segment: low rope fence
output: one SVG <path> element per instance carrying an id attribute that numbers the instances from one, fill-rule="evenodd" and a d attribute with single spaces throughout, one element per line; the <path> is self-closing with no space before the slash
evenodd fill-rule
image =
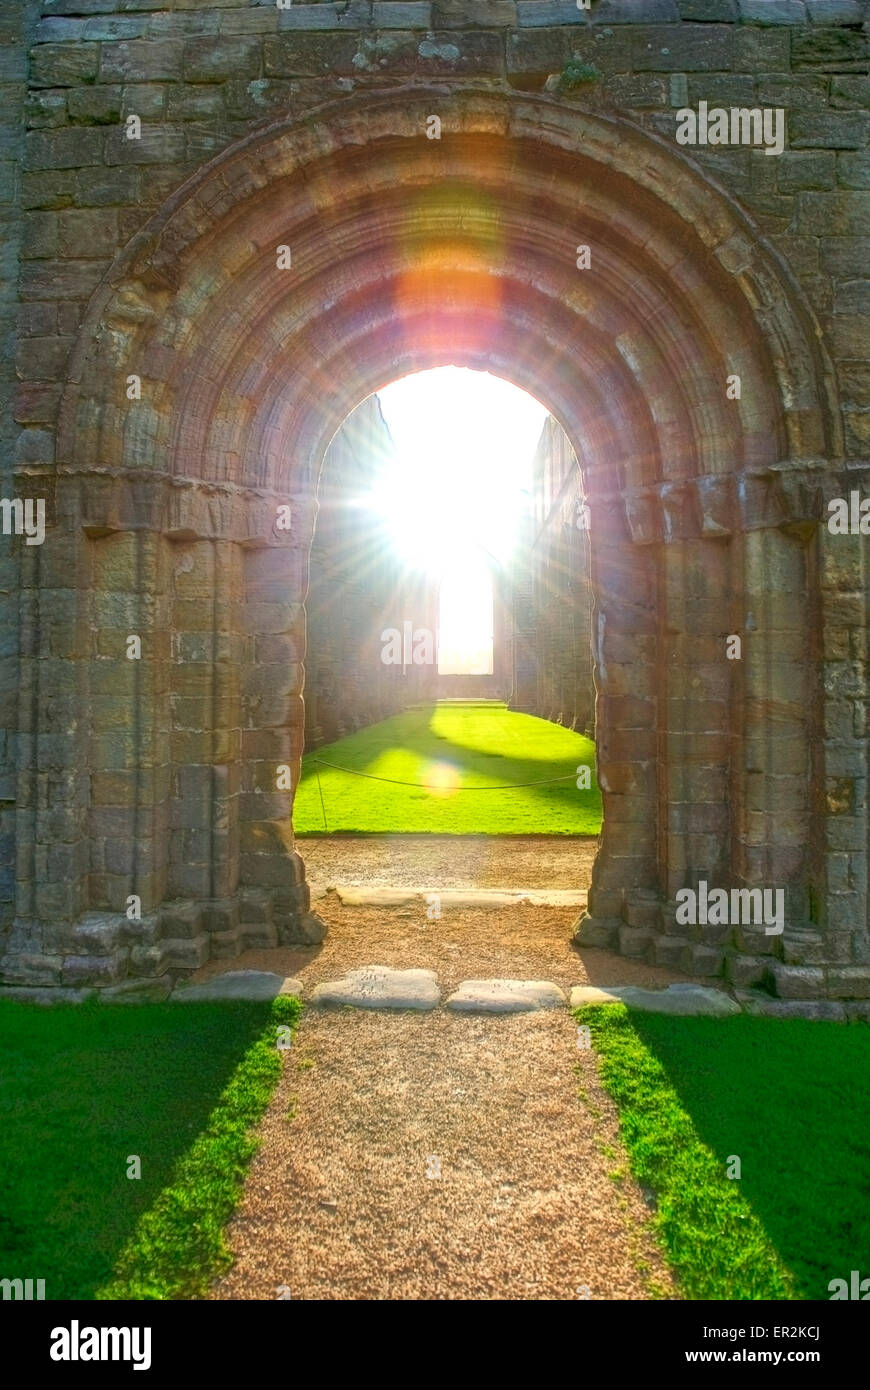
<path id="1" fill-rule="evenodd" d="M 319 758 L 309 757 L 307 763 L 316 765 L 316 776 L 324 824 L 324 828 L 328 833 L 328 826 L 319 770 L 321 766 L 351 775 L 388 784 L 433 791 L 447 790 L 443 787 L 432 783 L 414 782 L 380 776 L 333 764 Z M 553 778 L 541 779 L 523 783 L 512 783 L 478 787 L 459 786 L 448 788 L 452 792 L 482 792 L 512 790 L 554 784 L 569 780 L 576 781 L 576 772 Z"/>

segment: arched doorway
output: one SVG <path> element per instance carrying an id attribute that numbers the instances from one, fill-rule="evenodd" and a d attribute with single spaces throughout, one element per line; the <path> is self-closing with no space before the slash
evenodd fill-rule
<path id="1" fill-rule="evenodd" d="M 69 660 L 77 714 L 54 740 L 35 658 L 23 727 L 35 734 L 36 758 L 22 777 L 18 895 L 20 950 L 80 958 L 90 930 L 104 933 L 102 981 L 194 965 L 240 944 L 316 933 L 291 826 L 292 785 L 301 759 L 305 597 L 318 472 L 327 444 L 352 406 L 403 372 L 446 363 L 485 368 L 531 391 L 561 421 L 581 462 L 592 517 L 597 739 L 606 821 L 583 932 L 586 940 L 664 959 L 675 940 L 702 973 L 769 943 L 703 930 L 688 944 L 673 927 L 673 891 L 698 879 L 786 887 L 789 925 L 802 926 L 825 895 L 824 863 L 812 826 L 820 801 L 814 548 L 806 479 L 818 458 L 842 453 L 818 337 L 793 282 L 736 206 L 674 148 L 625 124 L 536 97 L 409 88 L 328 105 L 298 124 L 279 123 L 233 146 L 187 183 L 124 251 L 93 298 L 68 376 L 58 448 L 56 523 L 29 580 L 49 618 L 51 554 L 63 553 L 75 576 Z M 773 743 L 787 738 L 794 771 L 785 789 L 777 775 Z M 43 817 L 47 778 L 54 789 L 53 836 L 64 852 L 51 851 Z M 740 662 L 725 660 L 726 638 L 749 633 Z M 124 662 L 127 635 L 139 634 L 146 659 Z M 141 923 L 123 915 L 131 893 L 142 903 Z M 426 138 L 431 111 L 441 114 L 442 139 Z M 726 398 L 726 377 L 741 376 L 740 399 Z M 800 600 L 780 604 L 766 579 Z"/>

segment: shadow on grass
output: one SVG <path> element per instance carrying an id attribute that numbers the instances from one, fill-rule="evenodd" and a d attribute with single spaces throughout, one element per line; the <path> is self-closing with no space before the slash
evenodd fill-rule
<path id="1" fill-rule="evenodd" d="M 507 711 L 502 704 L 490 708 L 429 705 L 416 707 L 355 733 L 306 757 L 294 810 L 295 833 L 398 833 L 402 832 L 589 835 L 601 833 L 602 798 L 595 780 L 595 745 L 583 735 L 536 718 Z M 464 787 L 454 795 L 431 793 L 423 788 L 358 778 L 322 765 L 318 774 L 327 816 L 324 826 L 314 757 L 346 768 L 408 783 L 424 782 L 427 766 L 444 763 L 454 768 Z M 584 762 L 592 769 L 592 786 L 585 790 L 576 787 L 576 766 Z"/>
<path id="2" fill-rule="evenodd" d="M 0 1077 L 0 1278 L 45 1278 L 47 1299 L 89 1299 L 111 1273 L 116 1258 L 138 1220 L 167 1182 L 174 1164 L 196 1138 L 246 1050 L 262 1032 L 270 1013 L 270 1004 L 228 1003 L 57 1006 L 47 1009 L 0 999 L 0 1047 L 4 1061 Z M 133 1154 L 141 1160 L 141 1180 L 127 1178 L 128 1160 Z"/>
<path id="3" fill-rule="evenodd" d="M 715 1154 L 723 1174 L 732 1155 L 741 1158 L 740 1190 L 785 1266 L 791 1271 L 803 1298 L 830 1300 L 829 1283 L 834 1278 L 848 1279 L 853 1268 L 870 1277 L 870 1030 L 866 1025 L 738 1017 L 725 1020 L 669 1017 L 632 1011 L 630 1022 L 641 1039 L 658 1060 L 703 1143 Z"/>

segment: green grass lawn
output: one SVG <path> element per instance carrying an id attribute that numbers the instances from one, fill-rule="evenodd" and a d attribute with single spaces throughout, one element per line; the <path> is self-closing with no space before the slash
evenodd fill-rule
<path id="1" fill-rule="evenodd" d="M 282 998 L 274 1004 L 220 1003 L 38 1007 L 0 999 L 0 1277 L 46 1279 L 46 1299 L 90 1299 L 110 1280 L 105 1297 L 191 1297 L 223 1263 L 222 1229 L 234 1206 L 253 1147 L 248 1130 L 264 1110 L 281 1068 L 273 1022 L 294 1023 L 299 1003 Z M 128 1156 L 141 1158 L 142 1179 L 127 1178 Z"/>
<path id="2" fill-rule="evenodd" d="M 409 710 L 317 750 L 303 760 L 302 778 L 295 797 L 293 818 L 296 835 L 332 833 L 385 833 L 598 835 L 602 819 L 601 797 L 595 779 L 595 748 L 590 739 L 537 717 L 510 712 L 499 702 L 442 703 Z M 439 790 L 371 780 L 320 766 L 318 770 L 327 822 L 325 826 L 313 758 L 402 783 L 438 784 Z M 590 789 L 577 789 L 576 768 L 583 763 L 591 768 Z M 487 787 L 546 782 L 561 778 L 566 780 L 514 790 L 478 790 Z"/>
<path id="3" fill-rule="evenodd" d="M 646 1014 L 615 1005 L 577 1011 L 577 1020 L 591 1026 L 593 1047 L 601 1054 L 601 1079 L 620 1110 L 621 1130 L 635 1177 L 658 1196 L 657 1218 L 664 1247 L 686 1297 L 694 1299 L 830 1299 L 829 1282 L 858 1270 L 870 1277 L 870 1027 L 742 1016 L 721 1020 Z M 740 1180 L 725 1177 L 727 1160 L 736 1155 L 742 1160 Z"/>

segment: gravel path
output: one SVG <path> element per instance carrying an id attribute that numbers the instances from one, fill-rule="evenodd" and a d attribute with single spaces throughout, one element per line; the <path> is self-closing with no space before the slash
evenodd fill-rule
<path id="1" fill-rule="evenodd" d="M 638 1299 L 650 1297 L 645 1280 L 651 1274 L 665 1290 L 672 1287 L 650 1235 L 648 1208 L 631 1179 L 616 1183 L 607 1175 L 620 1163 L 613 1108 L 600 1090 L 591 1054 L 577 1051 L 575 1028 L 568 1013 L 478 1017 L 437 1012 L 424 1015 L 312 1010 L 306 1014 L 262 1130 L 263 1146 L 253 1163 L 243 1203 L 229 1229 L 229 1242 L 238 1262 L 212 1291 L 215 1299 L 274 1299 L 283 1285 L 294 1299 Z M 578 1065 L 593 1109 L 578 1099 Z"/>
<path id="2" fill-rule="evenodd" d="M 255 969 L 301 978 L 307 992 L 323 981 L 337 978 L 349 969 L 376 964 L 401 969 L 417 967 L 436 970 L 442 990 L 453 989 L 464 978 L 501 977 L 550 980 L 564 989 L 580 984 L 662 986 L 692 977 L 592 948 L 577 949 L 571 935 L 579 913 L 576 908 L 514 905 L 506 909 L 443 909 L 441 920 L 427 920 L 424 905 L 402 908 L 343 906 L 334 892 L 314 904 L 320 917 L 328 924 L 328 935 L 319 946 L 249 950 L 235 958 L 210 961 L 190 977 L 196 983 L 228 970 Z"/>
<path id="3" fill-rule="evenodd" d="M 295 844 L 305 862 L 308 881 L 326 886 L 380 884 L 409 887 L 431 882 L 433 888 L 503 887 L 522 888 L 587 888 L 598 843 L 597 838 L 556 838 L 545 836 L 494 837 L 404 835 L 396 836 L 304 837 Z"/>
<path id="4" fill-rule="evenodd" d="M 307 1009 L 272 1104 L 261 1126 L 262 1145 L 228 1236 L 237 1264 L 211 1293 L 215 1299 L 272 1299 L 283 1285 L 294 1299 L 640 1299 L 649 1297 L 648 1278 L 672 1294 L 672 1285 L 650 1234 L 648 1209 L 634 1181 L 608 1176 L 624 1164 L 614 1107 L 599 1085 L 594 1057 L 577 1049 L 576 1029 L 568 1012 L 499 1016 L 368 1012 Z M 320 947 L 255 952 L 202 967 L 198 980 L 228 969 L 261 968 L 301 976 L 306 989 L 358 965 L 434 968 L 444 993 L 464 978 L 503 976 L 550 979 L 565 989 L 576 983 L 667 984 L 681 976 L 596 950 L 576 951 L 571 936 L 577 909 L 520 906 L 492 911 L 457 909 L 429 922 L 419 908 L 345 908 L 333 892 L 316 904 L 330 931 Z"/>

